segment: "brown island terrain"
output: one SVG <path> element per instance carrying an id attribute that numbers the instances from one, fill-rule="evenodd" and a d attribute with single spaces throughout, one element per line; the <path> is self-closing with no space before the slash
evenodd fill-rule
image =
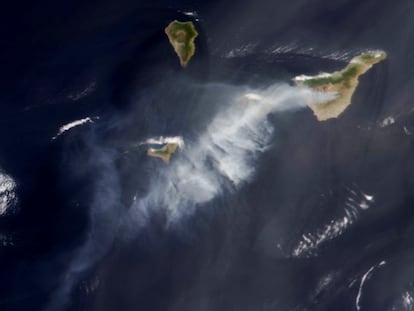
<path id="1" fill-rule="evenodd" d="M 162 147 L 158 149 L 150 148 L 148 149 L 147 154 L 148 156 L 157 157 L 161 159 L 167 164 L 170 162 L 171 155 L 175 153 L 178 147 L 178 143 L 168 143 Z"/>
<path id="2" fill-rule="evenodd" d="M 316 103 L 311 101 L 307 104 L 312 110 L 318 120 L 323 121 L 332 118 L 338 117 L 351 104 L 351 100 L 359 82 L 359 77 L 365 73 L 374 65 L 386 59 L 388 55 L 383 51 L 368 51 L 353 58 L 347 66 L 342 70 L 331 73 L 322 73 L 315 76 L 307 76 L 303 75 L 295 77 L 293 80 L 297 85 L 305 86 L 321 92 L 332 92 L 337 94 L 335 99 L 325 103 Z"/>
<path id="3" fill-rule="evenodd" d="M 180 22 L 176 20 L 168 25 L 165 29 L 165 33 L 166 33 L 170 42 L 179 58 L 182 67 L 186 67 L 195 52 L 195 46 L 194 41 L 198 34 L 193 23 L 191 22 Z"/>

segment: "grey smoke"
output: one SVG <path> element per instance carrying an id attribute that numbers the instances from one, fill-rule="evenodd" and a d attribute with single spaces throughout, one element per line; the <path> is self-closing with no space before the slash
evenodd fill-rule
<path id="1" fill-rule="evenodd" d="M 331 93 L 327 94 L 319 93 L 307 88 L 296 87 L 285 84 L 275 84 L 263 90 L 253 90 L 242 87 L 238 88 L 228 88 L 232 93 L 228 102 L 214 118 L 195 143 L 187 145 L 182 151 L 181 156 L 174 161 L 161 173 L 161 177 L 152 181 L 152 188 L 146 196 L 137 200 L 131 208 L 131 214 L 139 222 L 139 218 L 149 213 L 154 208 L 166 208 L 169 223 L 177 223 L 183 215 L 188 215 L 199 205 L 209 201 L 220 195 L 223 191 L 223 182 L 231 183 L 236 189 L 252 179 L 256 170 L 258 156 L 266 150 L 272 142 L 273 125 L 268 121 L 269 114 L 298 109 L 305 107 L 308 101 L 319 102 L 325 102 L 335 98 L 335 94 Z M 212 94 L 211 101 L 215 100 Z"/>
<path id="2" fill-rule="evenodd" d="M 87 163 L 77 165 L 83 166 L 86 171 L 96 174 L 93 200 L 90 209 L 90 228 L 85 242 L 76 252 L 70 262 L 69 267 L 62 277 L 57 290 L 53 293 L 50 301 L 46 307 L 45 311 L 55 311 L 62 310 L 68 303 L 74 286 L 88 270 L 92 268 L 107 252 L 110 248 L 117 233 L 122 215 L 123 210 L 120 205 L 121 190 L 120 188 L 119 177 L 114 164 L 115 154 L 114 150 L 104 148 L 100 146 L 93 141 L 90 141 L 90 153 Z"/>
<path id="3" fill-rule="evenodd" d="M 194 142 L 182 144 L 183 149 L 177 157 L 149 180 L 150 188 L 145 197 L 137 198 L 129 209 L 121 205 L 121 193 L 120 178 L 114 163 L 116 156 L 115 150 L 105 148 L 91 140 L 90 146 L 91 152 L 89 161 L 83 165 L 96 175 L 93 201 L 90 208 L 90 231 L 85 242 L 77 251 L 70 263 L 67 271 L 61 280 L 58 290 L 54 293 L 45 311 L 60 311 L 68 302 L 74 286 L 109 250 L 117 234 L 121 232 L 126 236 L 138 234 L 152 214 L 160 209 L 166 212 L 168 225 L 177 225 L 183 217 L 191 215 L 197 207 L 221 195 L 227 189 L 238 189 L 253 178 L 258 164 L 258 158 L 272 143 L 273 126 L 268 120 L 269 114 L 304 108 L 308 100 L 323 102 L 333 98 L 334 94 L 320 94 L 309 89 L 290 86 L 286 84 L 275 84 L 265 89 L 255 90 L 244 87 L 220 86 L 220 91 L 227 90 L 226 101 L 204 131 Z M 222 100 L 221 95 L 215 95 L 214 86 L 211 91 L 210 101 Z M 173 136 L 177 133 L 165 133 L 166 136 Z M 149 143 L 156 141 L 148 138 Z M 123 231 L 129 231 L 126 235 Z"/>

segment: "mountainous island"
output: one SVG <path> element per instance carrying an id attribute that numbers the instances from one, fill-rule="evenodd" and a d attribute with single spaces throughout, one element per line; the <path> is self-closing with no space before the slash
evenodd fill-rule
<path id="1" fill-rule="evenodd" d="M 161 159 L 167 164 L 170 162 L 170 157 L 171 159 L 172 154 L 174 154 L 179 146 L 179 144 L 177 143 L 168 143 L 162 147 L 158 149 L 150 148 L 148 149 L 147 154 L 148 156 L 157 157 Z"/>
<path id="2" fill-rule="evenodd" d="M 386 59 L 388 55 L 383 51 L 367 51 L 353 58 L 347 66 L 342 70 L 331 73 L 322 73 L 315 76 L 309 76 L 301 75 L 292 79 L 297 85 L 309 87 L 321 92 L 333 92 L 337 94 L 336 98 L 326 103 L 316 103 L 311 101 L 307 104 L 312 110 L 318 120 L 322 121 L 338 117 L 351 104 L 351 100 L 359 82 L 359 77 L 368 71 L 374 65 Z"/>
<path id="3" fill-rule="evenodd" d="M 191 22 L 180 22 L 176 20 L 168 25 L 165 29 L 165 33 L 166 33 L 170 42 L 179 58 L 182 67 L 186 67 L 195 52 L 195 46 L 194 41 L 198 34 L 193 23 Z"/>

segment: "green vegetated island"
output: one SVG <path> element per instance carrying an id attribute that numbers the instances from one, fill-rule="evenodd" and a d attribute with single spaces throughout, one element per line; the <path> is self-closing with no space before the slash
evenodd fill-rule
<path id="1" fill-rule="evenodd" d="M 162 147 L 158 149 L 150 148 L 148 149 L 147 154 L 148 156 L 157 157 L 161 159 L 167 164 L 170 162 L 170 157 L 171 159 L 172 154 L 174 154 L 179 146 L 179 144 L 177 143 L 168 143 Z"/>
<path id="2" fill-rule="evenodd" d="M 181 22 L 174 20 L 165 28 L 165 32 L 167 35 L 170 43 L 173 47 L 175 51 L 178 56 L 182 67 L 186 67 L 195 52 L 195 46 L 194 41 L 198 34 L 193 23 L 191 22 Z"/>
<path id="3" fill-rule="evenodd" d="M 365 73 L 374 65 L 386 59 L 388 55 L 383 51 L 370 51 L 361 54 L 353 58 L 347 66 L 342 70 L 331 73 L 322 73 L 315 76 L 307 76 L 303 75 L 295 77 L 293 80 L 296 84 L 308 87 L 321 92 L 333 92 L 337 95 L 335 99 L 325 103 L 316 103 L 310 100 L 308 104 L 319 121 L 323 121 L 332 118 L 338 117 L 351 103 L 351 99 L 359 83 L 359 77 Z"/>

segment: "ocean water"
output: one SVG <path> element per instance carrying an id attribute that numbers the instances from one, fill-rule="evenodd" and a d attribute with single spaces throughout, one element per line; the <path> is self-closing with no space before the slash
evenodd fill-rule
<path id="1" fill-rule="evenodd" d="M 413 253 L 412 190 L 414 185 L 412 99 L 414 63 L 411 53 L 414 43 L 412 1 L 337 1 L 333 3 L 298 1 L 223 2 L 167 1 L 108 1 L 59 5 L 46 0 L 21 6 L 6 6 L 2 13 L 2 81 L 0 125 L 0 310 L 351 310 L 412 310 L 414 296 L 412 262 Z M 290 81 L 296 75 L 338 70 L 355 55 L 367 49 L 384 49 L 389 57 L 362 77 L 352 104 L 340 118 L 318 123 Z M 173 19 L 193 20 L 200 34 L 196 42 L 198 52 L 183 71 L 162 30 Z M 145 140 L 162 136 L 182 137 L 185 144 L 168 166 L 157 159 L 147 157 Z M 247 92 L 262 96 L 270 108 L 261 114 L 243 97 Z M 292 102 L 296 109 L 281 109 Z"/>

